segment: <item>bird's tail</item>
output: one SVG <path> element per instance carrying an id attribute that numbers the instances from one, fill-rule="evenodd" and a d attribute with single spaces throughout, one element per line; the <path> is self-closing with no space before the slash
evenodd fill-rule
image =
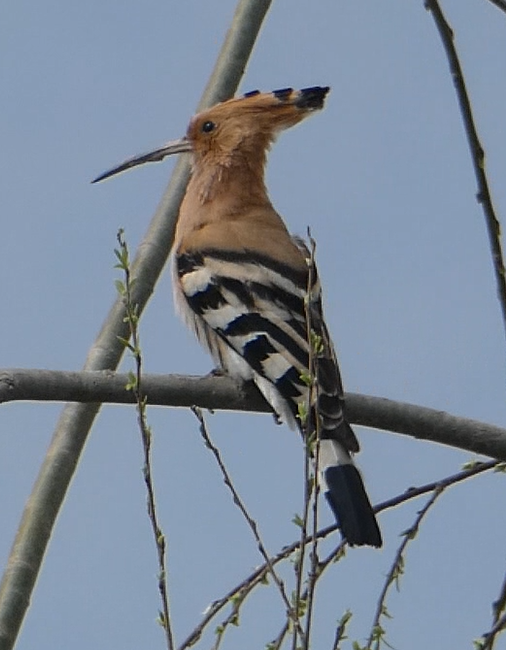
<path id="1" fill-rule="evenodd" d="M 367 545 L 377 547 L 382 547 L 382 537 L 360 473 L 349 454 L 337 441 L 330 439 L 321 439 L 320 444 L 320 469 L 323 475 L 326 490 L 325 495 L 330 506 L 333 511 L 342 535 L 350 546 Z"/>

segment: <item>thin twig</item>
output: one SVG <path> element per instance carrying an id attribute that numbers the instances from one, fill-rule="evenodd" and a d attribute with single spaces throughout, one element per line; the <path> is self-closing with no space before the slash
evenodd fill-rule
<path id="1" fill-rule="evenodd" d="M 168 650 L 174 650 L 175 646 L 170 615 L 167 580 L 166 557 L 166 538 L 162 531 L 158 521 L 154 486 L 152 478 L 151 463 L 151 445 L 152 435 L 151 430 L 147 423 L 146 410 L 147 401 L 142 387 L 142 358 L 138 325 L 139 318 L 137 305 L 132 302 L 132 282 L 128 247 L 123 234 L 123 230 L 119 230 L 117 237 L 120 249 L 114 250 L 119 263 L 115 266 L 124 272 L 125 282 L 117 281 L 116 286 L 124 301 L 126 314 L 125 318 L 129 326 L 130 332 L 130 340 L 122 339 L 123 343 L 131 352 L 135 362 L 135 374 L 132 375 L 127 387 L 135 395 L 138 421 L 142 441 L 144 457 L 143 474 L 147 492 L 147 508 L 157 551 L 158 567 L 158 587 L 162 603 L 162 609 L 158 619 L 165 632 Z"/>
<path id="2" fill-rule="evenodd" d="M 247 595 L 259 584 L 266 584 L 266 577 L 269 570 L 267 564 L 264 564 L 235 587 L 222 597 L 214 601 L 205 611 L 203 620 L 200 623 L 183 642 L 177 650 L 184 650 L 192 646 L 199 641 L 204 630 L 211 621 L 223 608 L 232 603 L 233 609 L 235 608 L 234 603 L 240 594 L 241 601 L 244 601 Z"/>
<path id="3" fill-rule="evenodd" d="M 245 598 L 249 592 L 246 588 L 243 591 L 233 595 L 230 600 L 232 607 L 231 611 L 228 615 L 217 627 L 215 631 L 216 638 L 211 650 L 218 650 L 225 636 L 225 632 L 230 625 L 239 625 L 239 616 L 240 608 Z"/>
<path id="4" fill-rule="evenodd" d="M 506 576 L 505 574 L 502 584 L 499 596 L 493 604 L 493 622 L 497 623 L 499 619 L 506 610 Z"/>
<path id="5" fill-rule="evenodd" d="M 366 646 L 367 650 L 371 650 L 374 642 L 374 650 L 379 650 L 382 642 L 388 645 L 384 638 L 385 631 L 381 624 L 381 618 L 388 615 L 386 604 L 386 598 L 390 587 L 394 584 L 399 585 L 400 576 L 404 573 L 404 555 L 407 545 L 417 536 L 421 522 L 430 509 L 445 489 L 442 485 L 442 487 L 436 487 L 425 505 L 418 513 L 411 527 L 403 533 L 403 539 L 398 549 L 389 572 L 386 577 L 382 590 L 378 599 L 377 607 L 373 621 L 369 638 Z"/>
<path id="6" fill-rule="evenodd" d="M 313 585 L 310 581 L 300 596 L 301 602 L 308 602 L 309 600 L 310 589 L 314 590 L 316 583 L 326 569 L 331 564 L 336 562 L 344 556 L 344 548 L 346 543 L 343 539 L 336 548 L 324 559 L 318 563 L 318 572 L 315 572 L 313 578 Z M 278 635 L 277 639 L 281 638 L 285 631 L 285 627 L 283 627 Z M 312 543 L 312 535 L 306 540 L 305 544 Z M 305 644 L 304 649 L 308 650 L 309 646 Z"/>
<path id="7" fill-rule="evenodd" d="M 320 446 L 321 436 L 320 419 L 318 411 L 318 378 L 316 368 L 316 356 L 321 353 L 321 336 L 317 336 L 313 328 L 312 316 L 313 294 L 313 284 L 316 279 L 315 262 L 316 242 L 312 237 L 309 227 L 307 231 L 310 248 L 307 296 L 309 301 L 306 307 L 306 324 L 309 348 L 310 388 L 310 411 L 312 398 L 311 393 L 315 391 L 314 425 L 315 437 L 313 451 L 309 446 L 306 450 L 306 456 L 309 463 L 312 451 L 314 458 L 313 477 L 308 476 L 306 480 L 313 479 L 311 484 L 313 499 L 312 525 L 310 559 L 310 571 L 308 575 L 308 583 L 306 603 L 306 625 L 305 630 L 307 646 L 309 650 L 314 604 L 314 597 L 316 584 L 319 571 L 318 546 L 318 522 L 320 454 Z"/>
<path id="8" fill-rule="evenodd" d="M 499 302 L 502 311 L 503 325 L 506 333 L 506 284 L 505 269 L 501 244 L 501 228 L 493 204 L 486 172 L 485 153 L 478 136 L 471 104 L 467 90 L 462 69 L 454 42 L 454 34 L 442 11 L 438 0 L 425 0 L 425 7 L 431 12 L 442 41 L 448 60 L 450 69 L 455 87 L 473 164 L 478 187 L 477 198 L 484 212 L 496 281 Z"/>
<path id="9" fill-rule="evenodd" d="M 480 650 L 493 650 L 493 649 L 497 636 L 506 629 L 506 576 L 505 574 L 501 587 L 500 592 L 498 597 L 492 606 L 493 616 L 492 625 L 489 631 L 482 635 L 481 639 L 475 642 L 476 647 Z"/>
<path id="10" fill-rule="evenodd" d="M 281 647 L 285 639 L 288 634 L 290 628 L 289 621 L 286 621 L 282 627 L 276 638 L 270 642 L 266 644 L 266 650 L 279 650 Z"/>
<path id="11" fill-rule="evenodd" d="M 308 275 L 304 302 L 306 333 L 306 339 L 308 347 L 308 368 L 300 377 L 307 387 L 306 399 L 298 404 L 298 414 L 303 440 L 304 455 L 303 490 L 304 498 L 302 514 L 302 518 L 296 517 L 295 521 L 300 525 L 300 546 L 295 565 L 296 583 L 294 595 L 294 607 L 298 616 L 302 617 L 307 609 L 307 602 L 303 602 L 301 597 L 304 574 L 304 567 L 306 552 L 306 545 L 304 541 L 307 536 L 310 508 L 312 498 L 317 499 L 317 495 L 314 494 L 317 479 L 316 468 L 312 472 L 312 456 L 319 453 L 319 445 L 316 439 L 317 433 L 317 403 L 314 407 L 316 385 L 314 361 L 313 331 L 311 314 L 312 298 L 313 272 L 309 250 L 307 256 Z M 297 629 L 294 627 L 292 639 L 292 650 L 297 650 Z M 306 624 L 306 647 L 309 647 L 310 640 L 307 635 L 308 630 Z M 277 639 L 283 636 L 283 629 Z"/>
<path id="12" fill-rule="evenodd" d="M 475 642 L 475 647 L 479 650 L 492 650 L 496 639 L 499 633 L 503 632 L 506 628 L 506 612 L 495 624 L 490 631 L 483 635 L 482 639 Z"/>
<path id="13" fill-rule="evenodd" d="M 287 596 L 283 582 L 277 573 L 260 535 L 256 521 L 252 518 L 238 492 L 237 491 L 222 459 L 219 451 L 210 438 L 202 412 L 198 407 L 193 407 L 192 410 L 199 422 L 200 432 L 206 445 L 212 452 L 223 476 L 224 482 L 229 489 L 232 495 L 234 503 L 241 512 L 252 532 L 258 548 L 279 591 L 281 597 L 286 608 L 288 617 L 298 629 L 298 633 L 303 641 L 304 635 L 299 623 L 297 613 L 293 608 Z"/>
<path id="14" fill-rule="evenodd" d="M 352 613 L 350 610 L 346 610 L 338 623 L 336 630 L 333 647 L 332 650 L 339 650 L 339 645 L 341 641 L 346 639 L 346 629 L 348 624 L 352 617 Z"/>

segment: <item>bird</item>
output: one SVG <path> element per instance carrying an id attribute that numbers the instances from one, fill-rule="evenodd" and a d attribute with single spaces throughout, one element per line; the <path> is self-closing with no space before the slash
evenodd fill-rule
<path id="1" fill-rule="evenodd" d="M 321 287 L 313 255 L 301 238 L 291 236 L 283 220 L 271 203 L 264 180 L 267 153 L 280 132 L 295 125 L 322 108 L 330 87 L 315 86 L 297 90 L 286 88 L 269 92 L 253 91 L 217 104 L 196 114 L 191 120 L 185 136 L 147 153 L 133 157 L 97 177 L 95 183 L 143 163 L 159 161 L 172 154 L 187 153 L 191 155 L 191 176 L 179 213 L 172 252 L 172 268 L 175 306 L 183 319 L 209 353 L 220 371 L 240 381 L 254 382 L 279 419 L 306 436 L 311 433 L 306 427 L 308 418 L 319 435 L 318 464 L 320 485 L 334 514 L 343 539 L 351 546 L 382 547 L 381 533 L 362 478 L 352 456 L 359 450 L 359 443 L 346 417 L 343 387 L 335 351 L 324 320 Z M 308 379 L 314 375 L 314 388 Z"/>

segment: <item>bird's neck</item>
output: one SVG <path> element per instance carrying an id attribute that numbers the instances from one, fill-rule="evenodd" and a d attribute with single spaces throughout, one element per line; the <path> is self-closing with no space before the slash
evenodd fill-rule
<path id="1" fill-rule="evenodd" d="M 226 154 L 212 154 L 194 162 L 192 176 L 187 193 L 195 197 L 203 205 L 217 201 L 236 201 L 242 204 L 253 202 L 255 204 L 269 202 L 264 180 L 264 171 L 266 159 L 266 153 L 261 149 L 251 152 L 236 151 Z"/>
<path id="2" fill-rule="evenodd" d="M 250 161 L 237 159 L 213 163 L 195 164 L 182 207 L 188 218 L 188 213 L 192 214 L 191 221 L 202 220 L 206 222 L 211 218 L 223 219 L 228 215 L 234 218 L 247 214 L 249 210 L 266 209 L 273 209 L 265 186 L 263 165 L 252 165 Z"/>
<path id="3" fill-rule="evenodd" d="M 236 159 L 229 165 L 216 164 L 194 165 L 193 172 L 180 211 L 176 232 L 175 248 L 183 250 L 200 246 L 209 246 L 212 240 L 214 246 L 226 246 L 244 247 L 246 240 L 252 236 L 265 237 L 265 233 L 274 238 L 289 237 L 284 225 L 272 206 L 265 187 L 263 165 L 254 165 Z"/>

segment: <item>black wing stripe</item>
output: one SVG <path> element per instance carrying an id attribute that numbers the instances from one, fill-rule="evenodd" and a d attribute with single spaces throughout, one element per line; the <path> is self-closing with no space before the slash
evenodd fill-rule
<path id="1" fill-rule="evenodd" d="M 203 266 L 203 258 L 201 254 L 197 253 L 186 254 L 178 255 L 176 259 L 176 266 L 178 275 L 180 278 L 185 275 L 192 272 L 198 268 Z"/>
<path id="2" fill-rule="evenodd" d="M 284 398 L 288 401 L 294 415 L 297 415 L 298 409 L 297 400 L 301 395 L 301 389 L 305 389 L 307 388 L 300 378 L 300 375 L 296 368 L 291 367 L 286 373 L 275 382 L 276 387 Z"/>
<path id="3" fill-rule="evenodd" d="M 262 285 L 256 282 L 241 283 L 240 281 L 219 277 L 215 280 L 225 288 L 231 291 L 252 311 L 256 311 L 260 313 L 272 311 L 277 308 L 283 311 L 278 315 L 284 324 L 286 329 L 291 329 L 296 337 L 300 338 L 299 345 L 306 342 L 307 338 L 303 299 L 277 286 L 269 285 Z"/>
<path id="4" fill-rule="evenodd" d="M 304 338 L 306 334 L 304 303 L 303 291 L 300 295 L 296 295 L 285 290 L 277 285 L 270 284 L 268 285 L 252 282 L 250 286 L 252 292 L 261 299 L 274 304 L 288 311 L 294 315 L 300 315 L 303 331 Z"/>
<path id="5" fill-rule="evenodd" d="M 253 309 L 255 305 L 254 297 L 251 292 L 249 284 L 235 278 L 221 276 L 217 276 L 214 281 L 216 285 L 234 294 L 241 303 L 248 309 Z"/>
<path id="6" fill-rule="evenodd" d="M 303 368 L 307 368 L 309 363 L 308 352 L 300 347 L 296 341 L 274 323 L 267 318 L 257 313 L 245 313 L 240 316 L 230 323 L 227 328 L 223 330 L 223 334 L 227 337 L 242 336 L 255 333 L 264 333 L 273 339 L 299 362 Z M 279 352 L 273 346 L 273 352 Z"/>
<path id="7" fill-rule="evenodd" d="M 200 251 L 198 255 L 201 259 L 205 258 L 209 258 L 225 262 L 236 264 L 241 268 L 245 265 L 252 264 L 267 268 L 277 274 L 281 277 L 289 280 L 296 285 L 306 291 L 307 286 L 308 270 L 301 271 L 268 256 L 260 254 L 254 251 L 247 250 L 241 251 L 230 251 L 211 249 Z"/>
<path id="8" fill-rule="evenodd" d="M 276 351 L 266 335 L 258 335 L 243 346 L 243 356 L 250 366 L 257 372 L 262 375 L 264 374 L 263 362 L 272 355 L 276 353 Z"/>
<path id="9" fill-rule="evenodd" d="M 330 357 L 318 357 L 316 360 L 316 371 L 318 378 L 318 383 L 321 391 L 326 394 L 332 396 L 337 396 L 341 393 L 340 384 L 341 384 L 340 379 L 335 362 Z"/>
<path id="10" fill-rule="evenodd" d="M 216 310 L 225 305 L 225 300 L 220 290 L 217 286 L 211 284 L 203 291 L 199 291 L 192 295 L 186 295 L 186 298 L 193 311 L 199 315 L 203 315 L 207 311 L 212 310 Z"/>

